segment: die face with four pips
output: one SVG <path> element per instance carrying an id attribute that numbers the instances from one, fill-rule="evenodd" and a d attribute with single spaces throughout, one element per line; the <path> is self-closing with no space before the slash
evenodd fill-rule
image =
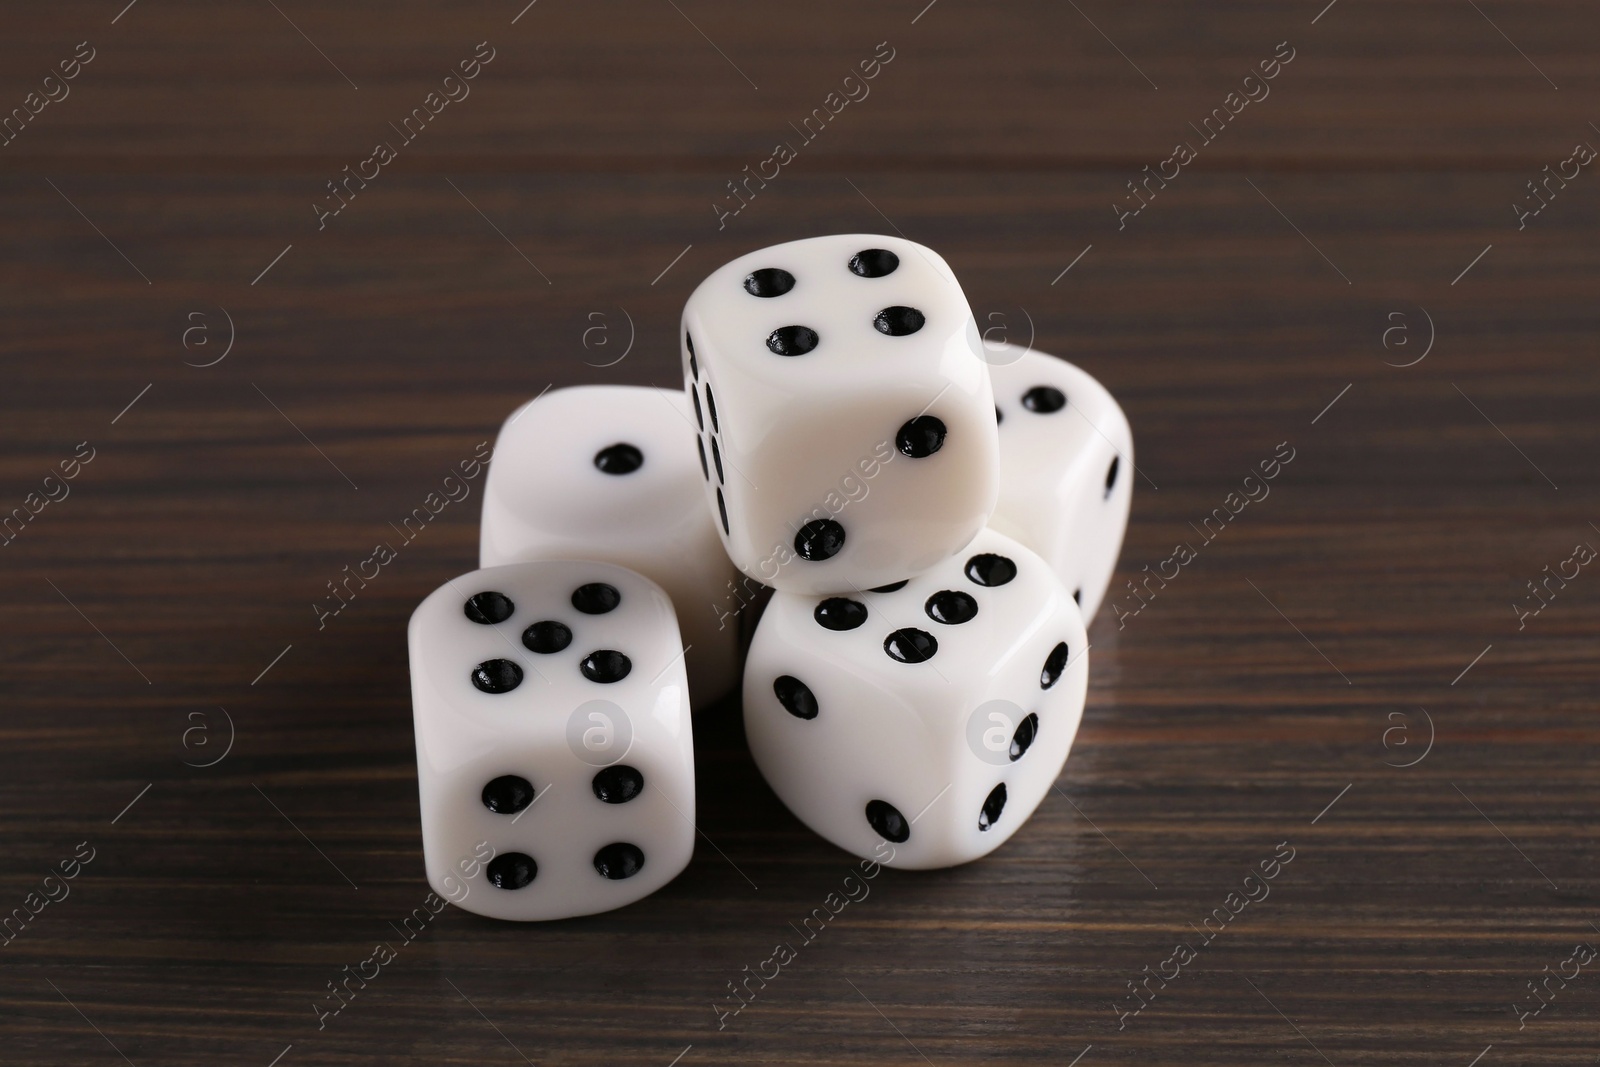
<path id="1" fill-rule="evenodd" d="M 1000 498 L 989 525 L 1018 539 L 1043 557 L 1080 601 L 1086 623 L 1092 620 L 1114 573 L 1129 518 L 1134 474 L 1133 442 L 1128 420 L 1110 392 L 1087 372 L 1057 357 L 1011 345 L 997 345 L 989 352 L 1000 439 Z"/>
<path id="2" fill-rule="evenodd" d="M 546 561 L 487 568 L 452 579 L 422 602 L 409 623 L 409 646 L 425 863 L 431 887 L 468 911 L 500 919 L 530 920 L 564 918 L 609 910 L 640 899 L 669 882 L 688 864 L 693 851 L 695 806 L 694 763 L 683 654 L 672 603 L 658 586 L 627 568 L 596 562 Z"/>
<path id="3" fill-rule="evenodd" d="M 960 549 L 985 525 L 998 494 L 998 442 L 988 373 L 970 306 L 944 259 L 922 245 L 895 237 L 857 234 L 815 238 L 773 246 L 736 259 L 710 275 L 691 295 L 682 318 L 683 376 L 705 456 L 705 495 L 729 556 L 744 573 L 781 591 L 814 593 L 875 586 L 927 570 Z"/>
<path id="4" fill-rule="evenodd" d="M 1087 644 L 1081 615 L 1070 594 L 1042 559 L 1014 540 L 986 529 L 959 553 L 911 580 L 833 595 L 775 594 L 758 626 L 747 659 L 744 686 L 745 729 L 752 753 L 765 779 L 792 812 L 818 834 L 854 854 L 908 869 L 942 867 L 977 859 L 1008 839 L 1047 795 L 1066 758 L 1083 712 L 1087 681 Z M 892 859 L 884 861 L 883 841 L 893 844 Z"/>
<path id="5" fill-rule="evenodd" d="M 738 573 L 728 558 L 702 496 L 703 473 L 689 401 L 682 391 L 628 386 L 582 386 L 552 390 L 518 408 L 501 428 L 486 482 L 480 541 L 481 567 L 542 559 L 590 559 L 627 566 L 662 586 L 677 608 L 680 629 L 689 648 L 686 659 L 694 707 L 704 707 L 725 695 L 738 684 L 740 633 L 726 609 Z"/>

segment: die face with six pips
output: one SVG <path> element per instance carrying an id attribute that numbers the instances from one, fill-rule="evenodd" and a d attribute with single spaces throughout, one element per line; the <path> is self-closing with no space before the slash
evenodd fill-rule
<path id="1" fill-rule="evenodd" d="M 1087 642 L 1080 614 L 1068 591 L 1041 558 L 1010 538 L 986 529 L 961 552 L 911 580 L 834 595 L 775 594 L 757 628 L 745 667 L 744 704 L 746 734 L 758 768 L 782 801 L 816 833 L 860 856 L 907 868 L 942 867 L 979 858 L 1009 838 L 1046 796 L 1065 760 L 1081 719 L 1087 686 Z M 881 841 L 893 844 L 893 859 L 885 861 Z"/>
<path id="2" fill-rule="evenodd" d="M 425 865 L 434 890 L 467 910 L 499 919 L 559 919 L 608 910 L 644 897 L 677 876 L 693 854 L 695 800 L 693 754 L 683 657 L 672 603 L 658 586 L 630 570 L 601 562 L 547 561 L 488 568 L 455 578 L 429 596 L 412 615 L 409 640 Z"/>
<path id="3" fill-rule="evenodd" d="M 917 243 L 881 235 L 835 235 L 778 245 L 741 257 L 712 273 L 685 305 L 681 341 L 685 385 L 706 463 L 704 492 L 730 558 L 746 574 L 779 590 L 815 593 L 878 585 L 926 570 L 961 548 L 986 522 L 998 494 L 998 443 L 988 375 L 970 306 L 944 259 Z"/>

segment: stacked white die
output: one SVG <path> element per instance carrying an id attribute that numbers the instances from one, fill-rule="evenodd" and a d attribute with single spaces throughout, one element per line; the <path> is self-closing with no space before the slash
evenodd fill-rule
<path id="1" fill-rule="evenodd" d="M 1003 843 L 1038 805 L 1060 771 L 1081 717 L 1088 674 L 1083 620 L 1069 590 L 1034 551 L 987 526 L 1004 491 L 1012 498 L 1010 528 L 1062 560 L 1075 582 L 1102 582 L 1087 594 L 1097 602 L 1120 545 L 1128 495 L 1080 517 L 1076 512 L 1089 465 L 1051 456 L 1055 443 L 1081 453 L 1081 435 L 1074 424 L 1005 426 L 972 312 L 948 265 L 930 249 L 899 238 L 844 235 L 793 242 L 749 254 L 717 270 L 691 296 L 684 314 L 685 377 L 718 471 L 707 487 L 728 552 L 737 567 L 777 589 L 754 636 L 745 668 L 744 717 L 751 752 L 770 786 L 802 822 L 843 848 L 900 867 L 938 867 L 975 859 Z M 996 377 L 1010 394 L 1026 374 L 1040 374 L 1051 404 L 1022 402 L 1024 414 L 1068 406 L 1055 369 L 1036 366 Z M 1056 548 L 1063 525 L 1086 558 Z"/>
<path id="2" fill-rule="evenodd" d="M 886 236 L 846 235 L 791 242 L 742 257 L 710 275 L 686 304 L 681 341 L 687 394 L 621 386 L 558 389 L 519 408 L 503 427 L 485 493 L 481 570 L 454 580 L 428 598 L 411 620 L 411 652 L 426 863 L 434 889 L 469 910 L 501 918 L 543 919 L 605 911 L 652 893 L 688 865 L 694 838 L 693 751 L 688 709 L 710 706 L 738 680 L 739 630 L 726 607 L 738 571 L 777 590 L 755 631 L 744 667 L 744 728 L 757 764 L 776 793 L 804 823 L 839 846 L 889 865 L 922 869 L 970 861 L 997 847 L 1023 824 L 1058 776 L 1081 718 L 1088 676 L 1084 619 L 1092 616 L 1115 566 L 1131 498 L 1131 435 L 1115 400 L 1087 374 L 1057 359 L 1004 346 L 984 349 L 963 293 L 943 259 L 919 244 Z"/>

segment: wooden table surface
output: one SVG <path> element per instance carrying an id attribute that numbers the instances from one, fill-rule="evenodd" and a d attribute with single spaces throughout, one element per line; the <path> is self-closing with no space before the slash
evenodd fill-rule
<path id="1" fill-rule="evenodd" d="M 15 107 L 0 150 L 0 514 L 23 508 L 0 544 L 0 916 L 25 909 L 0 940 L 0 1063 L 36 1065 L 699 1064 L 1592 1064 L 1600 1052 L 1600 762 L 1595 756 L 1600 578 L 1582 563 L 1600 541 L 1599 176 L 1574 146 L 1600 146 L 1600 13 L 1580 0 L 978 3 L 962 0 L 734 6 L 695 0 L 351 3 L 73 0 L 0 13 L 0 115 Z M 448 908 L 408 943 L 395 927 L 425 900 L 403 626 L 425 593 L 475 564 L 480 482 L 322 626 L 313 607 L 525 399 L 554 384 L 676 382 L 675 322 L 687 293 L 720 262 L 769 242 L 849 230 L 905 233 L 949 258 L 986 330 L 1075 360 L 1114 390 L 1134 425 L 1140 475 L 1116 589 L 1093 625 L 1089 708 L 1057 791 L 995 855 L 953 871 L 883 873 L 737 1013 L 730 992 L 838 888 L 854 863 L 789 817 L 753 769 L 731 705 L 697 723 L 701 842 L 691 867 L 660 894 L 613 914 L 543 925 L 505 925 Z M 1209 544 L 1194 529 L 1286 442 L 1294 461 Z M 381 941 L 396 955 L 336 1016 L 315 1007 Z M 1123 586 L 1183 542 L 1198 555 L 1142 607 Z M 735 200 L 727 188 L 782 142 L 795 152 L 775 177 Z M 395 154 L 340 202 L 327 188 L 382 142 Z M 1195 157 L 1136 200 L 1128 183 L 1161 169 L 1181 141 Z M 406 140 L 400 122 L 444 90 L 457 95 Z M 1228 123 L 1209 141 L 1196 129 L 1216 108 Z M 1208 943 L 1202 921 L 1239 911 Z M 477 54 L 475 79 L 444 82 Z"/>

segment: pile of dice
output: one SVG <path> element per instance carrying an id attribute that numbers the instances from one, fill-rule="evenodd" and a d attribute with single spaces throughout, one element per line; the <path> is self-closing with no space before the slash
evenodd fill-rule
<path id="1" fill-rule="evenodd" d="M 1006 841 L 1041 802 L 1062 768 L 1082 715 L 1087 686 L 1086 630 L 1114 570 L 1131 503 L 1132 433 L 1117 403 L 1095 379 L 1062 360 L 1010 345 L 984 345 L 964 294 L 942 257 L 913 241 L 878 235 L 837 235 L 777 245 L 734 260 L 707 277 L 685 305 L 681 343 L 685 390 L 590 385 L 550 391 L 520 407 L 502 427 L 485 489 L 480 569 L 444 583 L 412 615 L 409 637 L 425 862 L 431 886 L 470 911 L 505 919 L 551 919 L 606 911 L 648 896 L 687 867 L 697 834 L 691 709 L 707 709 L 741 684 L 745 734 L 757 766 L 778 797 L 811 829 L 845 850 L 893 867 L 932 868 L 972 861 Z"/>

